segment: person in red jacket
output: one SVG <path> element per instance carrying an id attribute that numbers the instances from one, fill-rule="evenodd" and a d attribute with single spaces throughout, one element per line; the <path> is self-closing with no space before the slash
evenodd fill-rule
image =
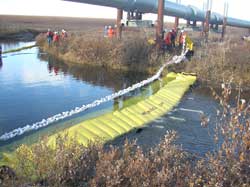
<path id="1" fill-rule="evenodd" d="M 53 41 L 56 45 L 59 41 L 59 36 L 58 32 L 54 32 L 53 39 Z"/>
<path id="2" fill-rule="evenodd" d="M 171 36 L 172 36 L 171 32 L 168 32 L 165 38 L 165 45 L 167 50 L 170 50 L 171 48 Z"/>

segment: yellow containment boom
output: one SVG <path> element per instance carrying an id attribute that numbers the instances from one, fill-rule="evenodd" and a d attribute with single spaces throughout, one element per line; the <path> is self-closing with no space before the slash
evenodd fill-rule
<path id="1" fill-rule="evenodd" d="M 180 74 L 170 73 L 166 76 L 174 78 L 174 79 L 168 83 L 156 93 L 148 98 L 133 105 L 111 113 L 105 114 L 95 118 L 84 121 L 67 129 L 62 132 L 58 132 L 50 137 L 50 143 L 53 145 L 55 142 L 55 137 L 59 135 L 59 133 L 66 133 L 70 136 L 75 136 L 79 142 L 87 146 L 91 142 L 96 140 L 106 142 L 124 134 L 132 130 L 143 126 L 162 116 L 171 110 L 175 106 L 177 105 L 184 94 L 189 88 L 196 80 L 196 76 Z"/>

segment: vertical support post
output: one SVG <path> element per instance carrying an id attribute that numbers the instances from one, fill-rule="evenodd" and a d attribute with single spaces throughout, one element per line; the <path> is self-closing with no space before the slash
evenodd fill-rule
<path id="1" fill-rule="evenodd" d="M 188 27 L 191 25 L 190 20 L 187 20 L 186 25 Z"/>
<path id="2" fill-rule="evenodd" d="M 225 17 L 224 16 L 222 28 L 221 39 L 223 41 L 225 36 L 226 30 L 227 18 Z"/>
<path id="3" fill-rule="evenodd" d="M 217 23 L 215 26 L 215 30 L 218 31 L 219 29 L 219 25 Z"/>
<path id="4" fill-rule="evenodd" d="M 196 27 L 197 25 L 197 21 L 193 21 L 193 27 Z"/>
<path id="5" fill-rule="evenodd" d="M 157 20 L 156 35 L 156 40 L 157 46 L 160 50 L 162 44 L 163 38 L 164 37 L 163 34 L 163 30 L 164 14 L 164 4 L 165 0 L 158 0 L 158 16 Z"/>
<path id="6" fill-rule="evenodd" d="M 212 0 L 207 0 L 207 9 L 205 22 L 205 26 L 204 31 L 206 43 L 208 41 L 209 33 L 210 18 L 211 16 L 212 2 Z"/>
<path id="7" fill-rule="evenodd" d="M 209 29 L 210 31 L 209 27 L 211 14 L 211 10 L 208 10 L 206 14 L 206 18 L 204 27 L 205 39 L 207 41 L 208 41 L 209 33 Z"/>
<path id="8" fill-rule="evenodd" d="M 221 39 L 221 41 L 223 41 L 226 33 L 226 28 L 227 22 L 228 10 L 229 6 L 227 2 L 225 2 L 224 7 L 224 16 L 222 28 Z"/>
<path id="9" fill-rule="evenodd" d="M 204 36 L 205 30 L 205 21 L 206 20 L 202 21 L 202 29 L 201 36 Z M 203 10 L 205 13 L 206 9 L 206 4 L 203 0 Z"/>
<path id="10" fill-rule="evenodd" d="M 121 21 L 123 17 L 123 10 L 121 9 L 117 9 L 117 19 L 116 23 L 117 27 L 116 30 L 117 28 L 116 34 L 117 32 L 117 39 L 120 40 L 122 36 L 122 26 Z"/>
<path id="11" fill-rule="evenodd" d="M 248 30 L 248 34 L 250 35 L 250 27 Z"/>
<path id="12" fill-rule="evenodd" d="M 175 23 L 174 28 L 177 32 L 177 29 L 179 25 L 179 18 L 177 17 L 175 17 Z"/>
<path id="13" fill-rule="evenodd" d="M 202 29 L 201 36 L 204 36 L 205 30 L 205 23 L 206 22 L 202 21 Z"/>
<path id="14" fill-rule="evenodd" d="M 179 17 L 175 17 L 175 21 L 174 28 L 177 32 L 177 30 L 179 26 Z M 181 0 L 176 0 L 177 5 L 178 4 L 181 4 Z"/>

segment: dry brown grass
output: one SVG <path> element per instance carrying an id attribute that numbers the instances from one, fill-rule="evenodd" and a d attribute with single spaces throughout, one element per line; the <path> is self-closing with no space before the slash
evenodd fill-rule
<path id="1" fill-rule="evenodd" d="M 114 69 L 128 69 L 132 70 L 143 71 L 148 68 L 157 68 L 159 63 L 163 57 L 156 51 L 155 47 L 151 45 L 147 42 L 147 37 L 139 31 L 132 31 L 126 34 L 121 41 L 115 38 L 105 38 L 102 34 L 94 33 L 83 33 L 79 34 L 73 33 L 66 39 L 61 41 L 57 44 L 48 45 L 44 34 L 39 35 L 36 40 L 38 45 L 45 51 L 63 60 L 67 63 L 89 64 L 102 66 L 106 67 L 110 67 Z"/>
<path id="2" fill-rule="evenodd" d="M 195 39 L 196 43 L 195 54 L 191 61 L 181 66 L 179 70 L 189 72 L 197 73 L 199 78 L 204 81 L 211 83 L 215 85 L 220 85 L 224 81 L 233 78 L 233 82 L 236 84 L 241 84 L 246 87 L 250 87 L 250 75 L 249 77 L 250 69 L 250 43 L 245 41 L 241 40 L 241 33 L 245 33 L 243 31 L 237 34 L 232 34 L 236 31 L 233 30 L 231 31 L 232 35 L 228 34 L 224 42 L 220 42 L 220 35 L 213 34 L 210 38 L 209 44 L 203 43 L 199 40 Z"/>

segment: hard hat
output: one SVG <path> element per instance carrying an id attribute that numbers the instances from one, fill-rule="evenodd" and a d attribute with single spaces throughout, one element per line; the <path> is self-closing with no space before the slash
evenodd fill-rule
<path id="1" fill-rule="evenodd" d="M 111 29 L 112 27 L 111 26 L 107 27 Z"/>
<path id="2" fill-rule="evenodd" d="M 49 31 L 50 31 L 49 27 L 48 30 Z"/>
<path id="3" fill-rule="evenodd" d="M 63 28 L 62 31 L 64 34 L 66 32 Z"/>

